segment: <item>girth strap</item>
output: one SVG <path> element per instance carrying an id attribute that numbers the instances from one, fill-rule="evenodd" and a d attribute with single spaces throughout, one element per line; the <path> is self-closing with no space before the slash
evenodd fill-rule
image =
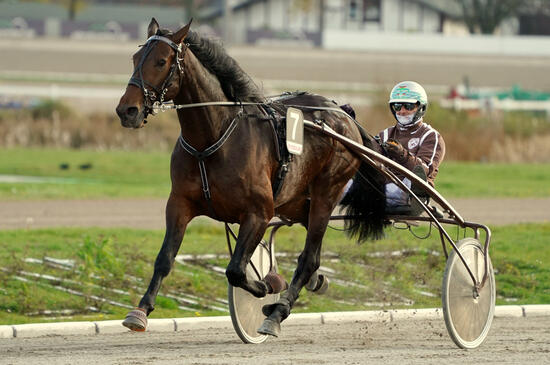
<path id="1" fill-rule="evenodd" d="M 279 166 L 276 172 L 275 178 L 272 184 L 272 189 L 273 199 L 275 200 L 282 189 L 283 183 L 286 175 L 289 170 L 289 165 L 292 160 L 292 156 L 288 151 L 286 145 L 286 117 L 282 117 L 275 109 L 268 105 L 262 105 L 264 111 L 268 114 L 268 118 L 274 138 L 274 144 L 276 156 Z"/>

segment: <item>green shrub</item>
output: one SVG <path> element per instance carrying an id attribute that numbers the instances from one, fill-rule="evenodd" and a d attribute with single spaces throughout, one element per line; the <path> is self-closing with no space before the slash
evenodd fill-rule
<path id="1" fill-rule="evenodd" d="M 64 119 L 73 116 L 74 112 L 70 107 L 60 101 L 51 99 L 47 99 L 42 101 L 37 105 L 31 108 L 31 112 L 33 119 L 37 120 L 40 119 L 46 119 L 50 120 L 59 119 Z"/>
<path id="2" fill-rule="evenodd" d="M 79 268 L 83 276 L 89 278 L 92 276 L 97 276 L 101 278 L 105 278 L 107 277 L 120 280 L 124 277 L 124 270 L 120 260 L 116 257 L 111 238 L 102 238 L 96 241 L 87 236 L 84 240 L 77 252 L 77 256 L 80 260 Z"/>

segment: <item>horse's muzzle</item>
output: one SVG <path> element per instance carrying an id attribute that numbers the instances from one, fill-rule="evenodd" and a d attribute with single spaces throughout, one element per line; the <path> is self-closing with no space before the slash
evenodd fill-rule
<path id="1" fill-rule="evenodd" d="M 119 117 L 121 121 L 122 126 L 128 128 L 140 128 L 144 126 L 145 122 L 144 120 L 145 116 L 143 110 L 140 111 L 137 106 L 123 104 L 119 104 L 116 109 L 116 112 Z"/>

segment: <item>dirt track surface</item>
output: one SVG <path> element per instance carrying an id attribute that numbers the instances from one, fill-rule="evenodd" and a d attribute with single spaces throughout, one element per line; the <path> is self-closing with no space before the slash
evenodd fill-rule
<path id="1" fill-rule="evenodd" d="M 478 349 L 466 351 L 457 348 L 448 336 L 442 320 L 428 321 L 407 320 L 388 323 L 363 322 L 339 324 L 283 326 L 280 338 L 273 338 L 260 345 L 244 345 L 231 329 L 186 331 L 167 333 L 128 333 L 115 335 L 52 337 L 28 339 L 12 339 L 0 340 L 0 358 L 3 364 L 146 364 L 154 363 L 177 364 L 361 364 L 369 363 L 440 364 L 490 363 L 501 364 L 547 364 L 550 352 L 550 334 L 548 317 L 496 318 L 487 339 Z"/>
<path id="2" fill-rule="evenodd" d="M 89 227 L 93 226 L 104 227 L 121 227 L 155 229 L 164 229 L 164 217 L 165 199 L 134 199 L 132 200 L 100 200 L 24 201 L 0 202 L 0 229 L 59 227 Z M 550 222 L 550 197 L 539 199 L 450 199 L 449 201 L 466 220 L 490 225 L 501 225 L 525 222 Z"/>
<path id="3" fill-rule="evenodd" d="M 236 59 L 244 69 L 259 82 L 263 80 L 295 80 L 329 82 L 353 82 L 394 85 L 397 80 L 409 79 L 414 74 L 414 79 L 426 85 L 455 85 L 461 83 L 464 77 L 468 77 L 472 86 L 488 86 L 509 88 L 513 84 L 520 84 L 523 88 L 544 90 L 548 88 L 548 79 L 540 75 L 547 75 L 550 70 L 550 65 L 546 57 L 521 57 L 493 55 L 438 55 L 418 53 L 405 55 L 386 52 L 371 53 L 367 52 L 335 51 L 302 48 L 244 47 L 229 47 L 228 53 Z M 0 41 L 0 70 L 13 71 L 113 74 L 129 76 L 132 70 L 130 56 L 138 50 L 139 41 L 123 42 L 87 42 L 46 39 L 34 40 L 13 40 L 5 39 Z M 41 57 L 36 57 L 37 51 Z"/>

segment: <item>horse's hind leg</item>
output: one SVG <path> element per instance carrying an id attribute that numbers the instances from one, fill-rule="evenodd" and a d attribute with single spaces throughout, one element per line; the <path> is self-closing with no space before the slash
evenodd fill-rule
<path id="1" fill-rule="evenodd" d="M 166 209 L 166 232 L 162 246 L 157 256 L 155 263 L 153 276 L 146 292 L 142 298 L 137 309 L 128 313 L 123 325 L 135 331 L 145 331 L 147 324 L 147 317 L 154 309 L 155 299 L 159 291 L 162 280 L 168 275 L 172 268 L 183 238 L 186 227 L 191 217 L 185 214 L 187 209 L 182 204 L 178 204 L 177 200 L 171 196 L 168 201 Z"/>
<path id="2" fill-rule="evenodd" d="M 313 273 L 319 268 L 322 240 L 334 206 L 330 202 L 330 195 L 323 191 L 323 194 L 312 194 L 309 217 L 308 228 L 304 250 L 300 255 L 298 261 L 298 265 L 288 290 L 282 294 L 280 300 L 276 303 L 264 306 L 262 310 L 264 315 L 268 316 L 258 331 L 259 333 L 277 336 L 280 331 L 280 322 L 287 318 L 294 303 L 298 297 L 301 290 L 308 282 Z"/>

